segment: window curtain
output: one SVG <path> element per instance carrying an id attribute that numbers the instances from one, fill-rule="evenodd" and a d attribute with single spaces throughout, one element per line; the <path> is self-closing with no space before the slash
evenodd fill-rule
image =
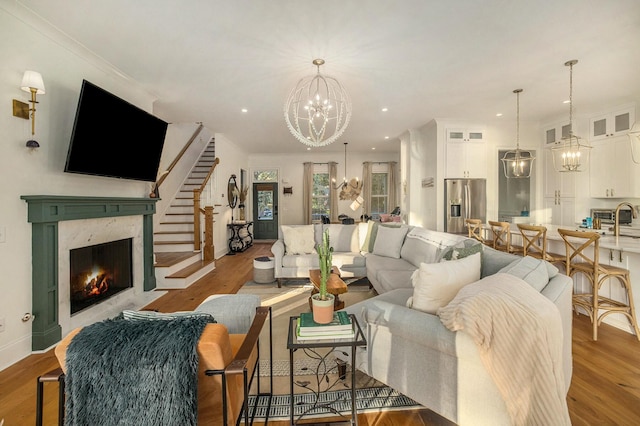
<path id="1" fill-rule="evenodd" d="M 363 174 L 362 172 L 363 179 L 363 188 L 361 194 L 363 200 L 363 214 L 370 215 L 371 209 L 371 198 L 372 176 L 372 162 L 363 162 Z"/>
<path id="2" fill-rule="evenodd" d="M 399 206 L 397 194 L 397 162 L 389 162 L 388 179 L 388 209 L 390 213 L 396 206 Z"/>
<path id="3" fill-rule="evenodd" d="M 313 162 L 304 162 L 303 165 L 303 202 L 303 216 L 304 224 L 312 224 L 312 203 L 313 181 Z"/>
<path id="4" fill-rule="evenodd" d="M 338 222 L 338 192 L 334 185 L 337 180 L 337 162 L 328 162 L 329 174 L 329 207 L 330 213 L 329 217 L 331 222 Z"/>

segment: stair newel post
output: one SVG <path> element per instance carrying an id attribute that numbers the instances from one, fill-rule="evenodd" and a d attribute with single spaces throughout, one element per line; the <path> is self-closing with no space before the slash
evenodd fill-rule
<path id="1" fill-rule="evenodd" d="M 199 251 L 201 248 L 201 242 L 200 219 L 200 213 L 201 209 L 200 204 L 201 189 L 193 189 L 194 194 L 193 198 L 194 206 L 194 222 L 193 220 L 194 226 L 194 251 Z"/>
<path id="2" fill-rule="evenodd" d="M 213 230 L 213 206 L 205 206 L 205 230 L 204 259 L 205 261 L 214 260 Z"/>

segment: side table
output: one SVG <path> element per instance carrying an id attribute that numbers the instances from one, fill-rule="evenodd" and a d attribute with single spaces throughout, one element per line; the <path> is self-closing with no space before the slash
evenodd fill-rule
<path id="1" fill-rule="evenodd" d="M 253 221 L 249 221 L 244 223 L 233 223 L 227 224 L 227 228 L 231 230 L 231 236 L 228 241 L 229 252 L 232 253 L 242 252 L 252 245 L 253 241 L 253 236 L 251 232 L 251 228 L 253 224 Z"/>
<path id="2" fill-rule="evenodd" d="M 331 349 L 339 347 L 351 348 L 351 359 L 355 360 L 357 346 L 366 346 L 366 339 L 355 316 L 350 314 L 354 334 L 353 338 L 344 338 L 309 340 L 298 341 L 296 332 L 298 316 L 290 316 L 287 344 L 289 350 L 290 372 L 290 425 L 296 425 L 306 415 L 310 412 L 319 410 L 325 412 L 337 414 L 336 410 L 331 406 L 335 401 L 323 401 L 320 397 L 322 393 L 320 385 L 329 382 L 328 372 L 334 370 L 338 376 L 337 381 L 344 377 L 338 365 L 333 369 L 326 368 L 323 373 L 316 371 L 318 387 L 312 402 L 298 404 L 294 404 L 295 395 L 294 384 L 303 387 L 303 385 L 295 383 L 294 374 L 294 354 L 299 348 L 306 355 L 319 360 L 320 364 L 326 366 L 326 358 L 332 351 L 322 355 L 318 349 Z M 356 382 L 355 367 L 351 367 L 351 415 L 350 424 L 358 425 L 356 401 Z M 294 406 L 303 408 L 302 412 L 296 416 Z M 343 419 L 347 419 L 345 415 L 339 414 Z"/>

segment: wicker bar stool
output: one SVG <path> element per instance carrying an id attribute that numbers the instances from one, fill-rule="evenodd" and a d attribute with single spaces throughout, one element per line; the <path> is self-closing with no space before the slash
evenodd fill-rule
<path id="1" fill-rule="evenodd" d="M 482 221 L 479 219 L 474 219 L 468 218 L 470 219 L 465 219 L 465 224 L 468 229 L 468 237 L 473 238 L 479 241 L 484 244 L 490 244 L 491 241 L 485 239 L 482 234 L 483 229 L 482 228 Z"/>
<path id="2" fill-rule="evenodd" d="M 539 259 L 543 259 L 553 264 L 562 265 L 566 264 L 566 256 L 562 254 L 552 253 L 548 252 L 547 247 L 547 227 L 540 225 L 516 224 L 522 236 L 523 246 L 523 256 L 531 256 Z"/>
<path id="3" fill-rule="evenodd" d="M 489 244 L 492 247 L 497 250 L 503 251 L 516 254 L 521 254 L 523 250 L 522 246 L 511 245 L 511 237 L 510 226 L 509 222 L 493 221 L 488 221 L 490 229 L 492 235 L 492 239 Z"/>
<path id="4" fill-rule="evenodd" d="M 598 326 L 607 315 L 614 313 L 621 313 L 627 316 L 638 339 L 640 340 L 640 333 L 637 325 L 629 269 L 608 265 L 599 264 L 599 243 L 600 235 L 596 232 L 586 232 L 563 229 L 558 229 L 558 232 L 564 241 L 566 250 L 566 271 L 568 276 L 572 277 L 578 273 L 584 274 L 590 282 L 592 289 L 591 293 L 573 294 L 573 300 L 574 310 L 581 306 L 589 315 L 593 326 L 593 340 L 597 341 Z M 616 278 L 626 291 L 628 302 L 621 302 L 598 294 L 603 282 L 610 278 Z M 589 248 L 593 248 L 593 256 L 585 252 Z"/>

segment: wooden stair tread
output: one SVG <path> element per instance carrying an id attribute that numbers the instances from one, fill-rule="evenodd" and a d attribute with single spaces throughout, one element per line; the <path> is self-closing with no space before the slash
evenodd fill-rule
<path id="1" fill-rule="evenodd" d="M 193 232 L 187 231 L 158 231 L 153 233 L 155 234 L 153 235 L 174 235 L 189 234 L 193 234 Z"/>
<path id="2" fill-rule="evenodd" d="M 215 262 L 215 260 L 203 261 L 205 260 L 200 260 L 166 277 L 167 278 L 186 278 L 203 268 Z"/>
<path id="3" fill-rule="evenodd" d="M 160 224 L 168 225 L 172 225 L 181 224 L 179 225 L 186 224 L 194 224 L 194 222 L 192 221 L 172 221 L 170 222 L 161 222 Z"/>
<path id="4" fill-rule="evenodd" d="M 156 262 L 155 267 L 168 267 L 174 265 L 183 261 L 190 258 L 199 253 L 200 252 L 194 252 L 158 252 L 154 253 Z"/>
<path id="5" fill-rule="evenodd" d="M 164 245 L 183 244 L 183 245 L 186 244 L 192 245 L 195 243 L 192 241 L 154 241 L 153 245 Z"/>

